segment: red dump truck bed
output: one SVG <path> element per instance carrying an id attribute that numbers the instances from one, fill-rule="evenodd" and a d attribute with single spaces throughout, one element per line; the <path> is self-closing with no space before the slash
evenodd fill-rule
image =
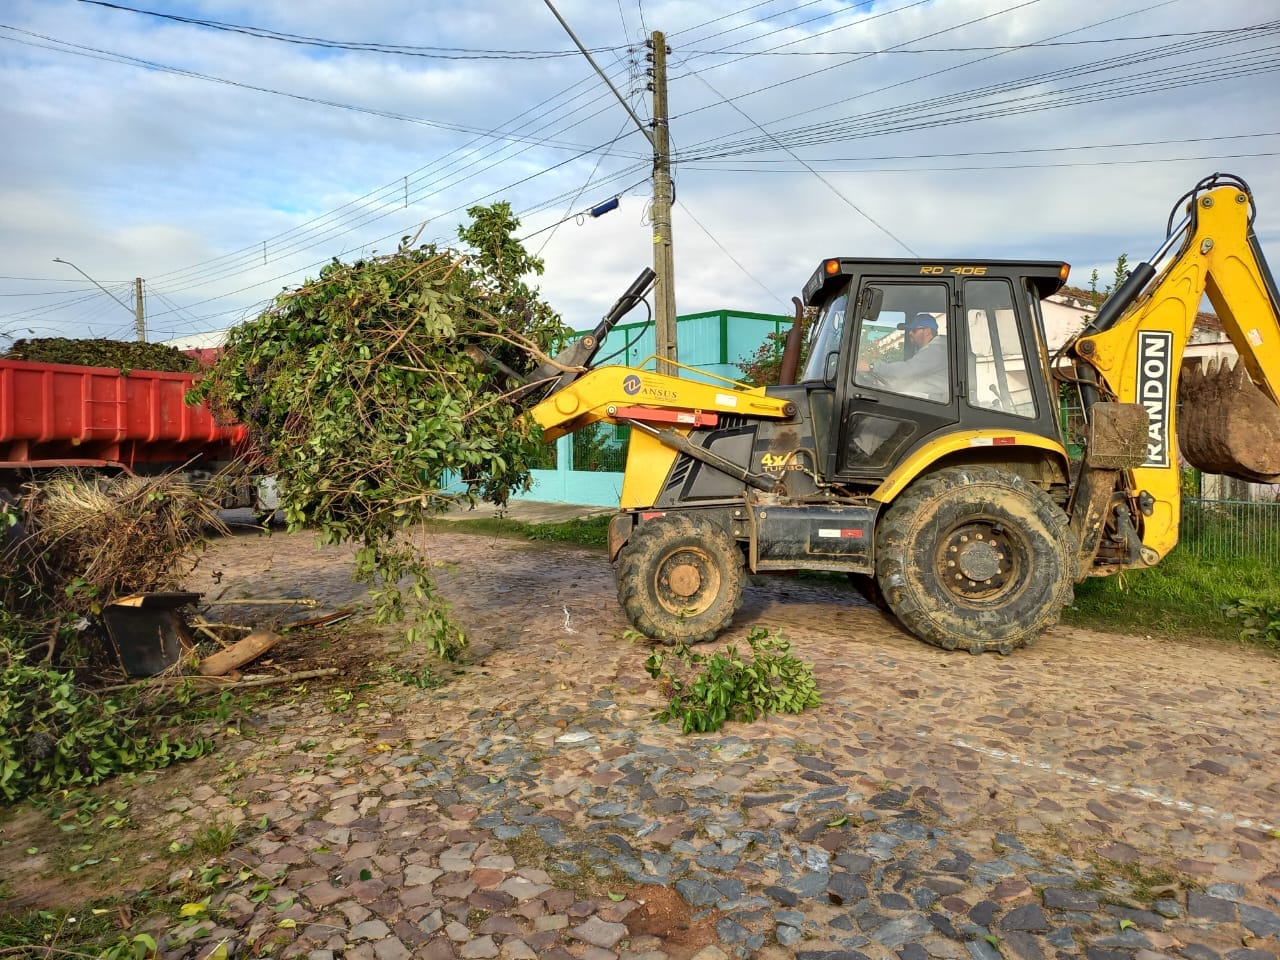
<path id="1" fill-rule="evenodd" d="M 195 458 L 210 461 L 228 460 L 246 432 L 242 425 L 219 426 L 208 407 L 187 405 L 183 399 L 198 374 L 132 370 L 126 375 L 115 369 L 0 359 L 0 469 L 82 466 L 132 469 L 154 465 L 181 465 Z"/>

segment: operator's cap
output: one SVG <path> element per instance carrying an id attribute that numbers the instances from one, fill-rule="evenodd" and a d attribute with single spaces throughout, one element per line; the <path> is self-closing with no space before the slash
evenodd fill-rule
<path id="1" fill-rule="evenodd" d="M 927 313 L 918 313 L 909 320 L 903 323 L 897 324 L 897 329 L 907 331 L 917 329 L 922 327 L 930 329 L 936 334 L 938 330 L 938 324 L 936 318 Z"/>

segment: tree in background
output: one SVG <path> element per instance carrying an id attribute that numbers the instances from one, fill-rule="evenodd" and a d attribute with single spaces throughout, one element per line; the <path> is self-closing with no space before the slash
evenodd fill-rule
<path id="1" fill-rule="evenodd" d="M 1101 291 L 1098 290 L 1099 276 L 1096 268 L 1091 272 L 1089 292 L 1095 315 L 1097 310 L 1106 299 L 1121 286 L 1128 277 L 1129 273 L 1127 266 L 1127 254 L 1121 254 L 1117 259 L 1112 282 Z"/>
<path id="2" fill-rule="evenodd" d="M 315 527 L 322 543 L 356 543 L 356 578 L 374 584 L 375 617 L 382 622 L 403 619 L 407 595 L 415 606 L 409 639 L 426 639 L 441 656 L 455 656 L 466 640 L 436 591 L 421 550 L 410 545 L 404 535 L 457 500 L 482 497 L 503 505 L 512 491 L 528 489 L 530 464 L 541 447 L 541 436 L 502 383 L 466 352 L 476 347 L 522 374 L 531 372 L 566 331 L 558 316 L 523 279 L 542 272 L 542 262 L 527 253 L 513 235 L 519 224 L 506 203 L 469 209 L 470 223 L 458 231 L 468 250 L 440 249 L 405 238 L 394 253 L 325 265 L 318 278 L 281 294 L 258 318 L 233 330 L 225 352 L 192 395 L 249 427 L 253 465 L 278 479 L 284 516 L 290 530 Z"/>
<path id="3" fill-rule="evenodd" d="M 779 381 L 782 358 L 789 329 L 770 333 L 751 355 L 737 364 L 744 382 L 756 386 L 776 385 Z M 801 320 L 801 352 L 799 365 L 802 370 L 808 353 L 808 332 L 814 318 L 812 310 L 806 309 Z"/>

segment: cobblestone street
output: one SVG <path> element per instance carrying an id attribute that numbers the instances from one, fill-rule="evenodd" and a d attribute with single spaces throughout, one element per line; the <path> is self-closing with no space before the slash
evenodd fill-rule
<path id="1" fill-rule="evenodd" d="M 688 738 L 651 718 L 661 701 L 642 666 L 647 649 L 626 639 L 608 563 L 598 552 L 446 533 L 428 541 L 445 592 L 472 639 L 471 662 L 439 690 L 383 682 L 362 690 L 348 709 L 283 699 L 222 744 L 204 783 L 169 800 L 160 827 L 179 838 L 215 821 L 257 825 L 229 855 L 253 876 L 215 896 L 216 930 L 187 945 L 191 927 L 174 929 L 162 946 L 166 957 L 202 957 L 222 939 L 237 957 L 298 956 L 313 960 L 576 957 L 586 960 L 743 957 L 858 958 L 1026 958 L 1264 960 L 1280 953 L 1280 708 L 1275 699 L 1280 660 L 1254 650 L 1214 644 L 1093 634 L 1061 627 L 1011 658 L 946 654 L 918 643 L 836 581 L 782 578 L 752 584 L 729 642 L 754 624 L 781 629 L 800 658 L 814 664 L 824 703 L 818 708 Z M 212 555 L 227 596 L 307 595 L 335 608 L 352 594 L 341 551 L 316 552 L 310 537 L 229 538 Z M 254 903 L 249 890 L 260 876 L 276 879 L 268 898 Z"/>

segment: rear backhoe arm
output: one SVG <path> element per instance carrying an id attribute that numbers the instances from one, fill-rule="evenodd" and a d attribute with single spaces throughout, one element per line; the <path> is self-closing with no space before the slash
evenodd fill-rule
<path id="1" fill-rule="evenodd" d="M 1141 263 L 1070 348 L 1080 372 L 1086 414 L 1099 400 L 1139 405 L 1145 413 L 1145 458 L 1128 472 L 1120 471 L 1115 496 L 1130 503 L 1129 517 L 1118 511 L 1108 522 L 1140 531 L 1141 551 L 1131 559 L 1144 566 L 1157 562 L 1176 544 L 1180 514 L 1179 436 L 1188 462 L 1204 470 L 1264 483 L 1280 479 L 1280 296 L 1252 229 L 1254 210 L 1249 188 L 1238 178 L 1222 174 L 1201 182 L 1174 209 L 1185 214 L 1150 261 Z M 1183 353 L 1206 293 L 1240 358 L 1238 365 L 1182 371 Z M 1172 252 L 1167 265 L 1158 272 L 1156 266 Z"/>

